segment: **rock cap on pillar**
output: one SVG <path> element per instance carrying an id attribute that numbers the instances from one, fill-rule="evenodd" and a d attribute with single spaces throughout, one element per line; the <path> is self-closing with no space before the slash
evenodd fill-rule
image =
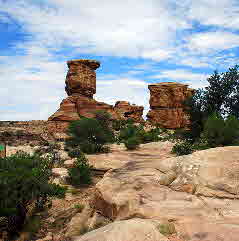
<path id="1" fill-rule="evenodd" d="M 100 62 L 95 60 L 81 59 L 74 59 L 76 60 L 71 60 L 67 61 L 67 64 L 69 69 L 67 74 L 65 83 L 66 85 L 65 89 L 68 96 L 70 96 L 74 94 L 78 94 L 89 98 L 93 98 L 93 96 L 96 92 L 96 75 L 95 71 L 99 66 L 100 68 Z"/>

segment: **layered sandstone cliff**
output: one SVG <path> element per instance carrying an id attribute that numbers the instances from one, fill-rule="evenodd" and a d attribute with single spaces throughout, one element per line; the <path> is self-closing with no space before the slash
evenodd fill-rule
<path id="1" fill-rule="evenodd" d="M 65 89 L 68 97 L 61 102 L 60 107 L 53 115 L 49 117 L 48 121 L 56 121 L 67 122 L 75 120 L 79 120 L 82 116 L 91 118 L 95 116 L 95 111 L 102 110 L 107 112 L 111 115 L 112 119 L 126 119 L 131 118 L 138 122 L 143 121 L 142 115 L 143 115 L 143 106 L 130 105 L 129 102 L 123 101 L 117 102 L 115 106 L 103 102 L 99 102 L 92 98 L 96 91 L 96 75 L 95 71 L 100 65 L 99 61 L 91 60 L 80 59 L 78 60 L 72 60 L 67 62 L 69 70 L 68 70 L 65 83 L 66 85 Z"/>
<path id="2" fill-rule="evenodd" d="M 147 120 L 154 124 L 159 124 L 161 127 L 173 129 L 187 127 L 190 123 L 189 118 L 185 111 L 185 106 L 181 103 L 194 93 L 194 89 L 188 88 L 188 85 L 179 83 L 171 82 L 163 82 L 149 85 L 148 87 L 150 91 L 150 110 L 147 115 Z"/>

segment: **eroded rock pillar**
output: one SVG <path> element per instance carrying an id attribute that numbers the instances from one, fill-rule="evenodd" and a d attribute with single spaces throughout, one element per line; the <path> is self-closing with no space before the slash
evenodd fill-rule
<path id="1" fill-rule="evenodd" d="M 93 96 L 96 92 L 96 75 L 95 71 L 100 65 L 99 61 L 91 60 L 80 59 L 78 60 L 71 60 L 67 62 L 68 67 L 69 69 L 67 74 L 65 83 L 66 85 L 65 89 L 68 95 L 70 96 L 74 94 L 79 94 L 86 97 L 91 98 L 93 98 Z"/>
<path id="2" fill-rule="evenodd" d="M 162 127 L 172 129 L 183 128 L 191 124 L 190 123 L 189 116 L 186 114 L 184 105 L 181 103 L 194 93 L 194 89 L 188 88 L 188 85 L 174 82 L 163 82 L 149 85 L 148 87 L 150 91 L 150 110 L 147 115 L 147 120 L 154 124 L 158 124 Z"/>

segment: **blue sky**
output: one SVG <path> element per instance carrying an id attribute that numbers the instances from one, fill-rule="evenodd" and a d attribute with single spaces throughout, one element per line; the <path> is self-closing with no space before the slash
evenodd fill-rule
<path id="1" fill-rule="evenodd" d="M 0 0 L 0 80 L 1 84 L 0 93 L 1 100 L 0 115 L 0 120 L 35 120 L 46 119 L 57 110 L 62 99 L 66 97 L 64 90 L 64 83 L 67 70 L 66 61 L 71 59 L 80 58 L 95 59 L 101 61 L 101 66 L 97 71 L 97 91 L 95 98 L 113 105 L 117 100 L 125 100 L 145 107 L 145 114 L 148 110 L 149 92 L 147 88 L 148 84 L 166 81 L 175 81 L 189 84 L 193 89 L 207 86 L 206 78 L 216 69 L 221 72 L 239 63 L 239 0 L 146 0 L 123 0 L 119 1 L 107 0 Z"/>

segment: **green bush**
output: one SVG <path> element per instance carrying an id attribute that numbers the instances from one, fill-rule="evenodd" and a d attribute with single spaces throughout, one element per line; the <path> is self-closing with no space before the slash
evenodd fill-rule
<path id="1" fill-rule="evenodd" d="M 143 143 L 156 142 L 160 140 L 161 139 L 157 136 L 161 134 L 161 130 L 158 128 L 154 128 L 156 129 L 152 129 L 148 132 L 144 131 L 144 129 L 143 129 L 139 132 L 141 141 Z"/>
<path id="2" fill-rule="evenodd" d="M 122 142 L 126 141 L 127 140 L 132 137 L 137 136 L 139 136 L 140 128 L 132 124 L 127 124 L 125 128 L 121 129 L 119 135 L 118 139 Z"/>
<path id="3" fill-rule="evenodd" d="M 82 155 L 82 152 L 80 148 L 75 148 L 68 151 L 68 153 L 69 157 L 74 158 L 78 157 Z"/>
<path id="4" fill-rule="evenodd" d="M 81 157 L 77 158 L 76 162 L 75 162 L 73 167 L 68 169 L 68 171 L 71 182 L 72 185 L 91 184 L 92 180 L 91 167 L 88 162 L 88 161 L 83 153 L 83 155 Z"/>
<path id="5" fill-rule="evenodd" d="M 239 132 L 239 120 L 235 118 L 237 117 L 231 116 L 227 116 L 229 117 L 225 120 L 219 115 L 216 113 L 211 114 L 205 123 L 204 128 L 202 135 L 202 136 L 207 142 L 210 147 L 223 146 L 228 145 L 232 145 L 238 142 Z"/>
<path id="6" fill-rule="evenodd" d="M 221 145 L 223 142 L 224 136 L 223 138 L 224 126 L 224 122 L 223 118 L 216 113 L 211 114 L 205 123 L 203 132 L 203 136 L 207 141 L 209 145 L 209 146 L 214 147 Z"/>
<path id="7" fill-rule="evenodd" d="M 193 151 L 193 146 L 190 142 L 184 141 L 185 142 L 177 143 L 175 144 L 172 149 L 172 153 L 174 153 L 178 155 L 187 155 L 192 153 Z"/>
<path id="8" fill-rule="evenodd" d="M 116 131 L 120 131 L 125 125 L 125 121 L 121 120 L 113 120 L 112 123 L 112 128 Z"/>
<path id="9" fill-rule="evenodd" d="M 140 144 L 140 141 L 138 137 L 136 136 L 135 136 L 128 138 L 124 143 L 126 148 L 128 149 L 126 150 L 134 150 L 138 148 Z"/>
<path id="10" fill-rule="evenodd" d="M 95 119 L 97 119 L 104 128 L 108 128 L 110 124 L 111 116 L 109 113 L 101 110 L 99 110 L 95 112 Z"/>
<path id="11" fill-rule="evenodd" d="M 234 116 L 230 115 L 225 121 L 224 130 L 224 132 L 223 137 L 224 135 L 223 145 L 230 145 L 237 144 L 239 139 L 239 120 Z"/>
<path id="12" fill-rule="evenodd" d="M 10 215 L 16 214 L 16 207 L 20 204 L 24 206 L 27 203 L 32 200 L 37 200 L 51 196 L 64 196 L 64 190 L 60 186 L 47 183 L 51 175 L 51 170 L 53 163 L 50 158 L 42 158 L 37 155 L 30 155 L 22 152 L 18 152 L 18 153 L 9 157 L 4 158 L 0 158 L 0 213 L 6 212 Z"/>
<path id="13" fill-rule="evenodd" d="M 201 138 L 199 139 L 195 142 L 193 144 L 193 150 L 202 150 L 209 149 L 210 147 L 206 139 L 205 138 Z"/>
<path id="14" fill-rule="evenodd" d="M 80 147 L 80 149 L 84 152 L 88 154 L 100 152 L 103 152 L 104 149 L 103 146 L 108 143 L 113 143 L 115 140 L 113 131 L 110 128 L 108 124 L 106 125 L 107 121 L 102 117 L 102 119 L 85 118 L 85 117 L 80 120 L 71 122 L 68 131 L 71 137 L 71 138 L 67 140 L 66 145 L 68 147 Z"/>

